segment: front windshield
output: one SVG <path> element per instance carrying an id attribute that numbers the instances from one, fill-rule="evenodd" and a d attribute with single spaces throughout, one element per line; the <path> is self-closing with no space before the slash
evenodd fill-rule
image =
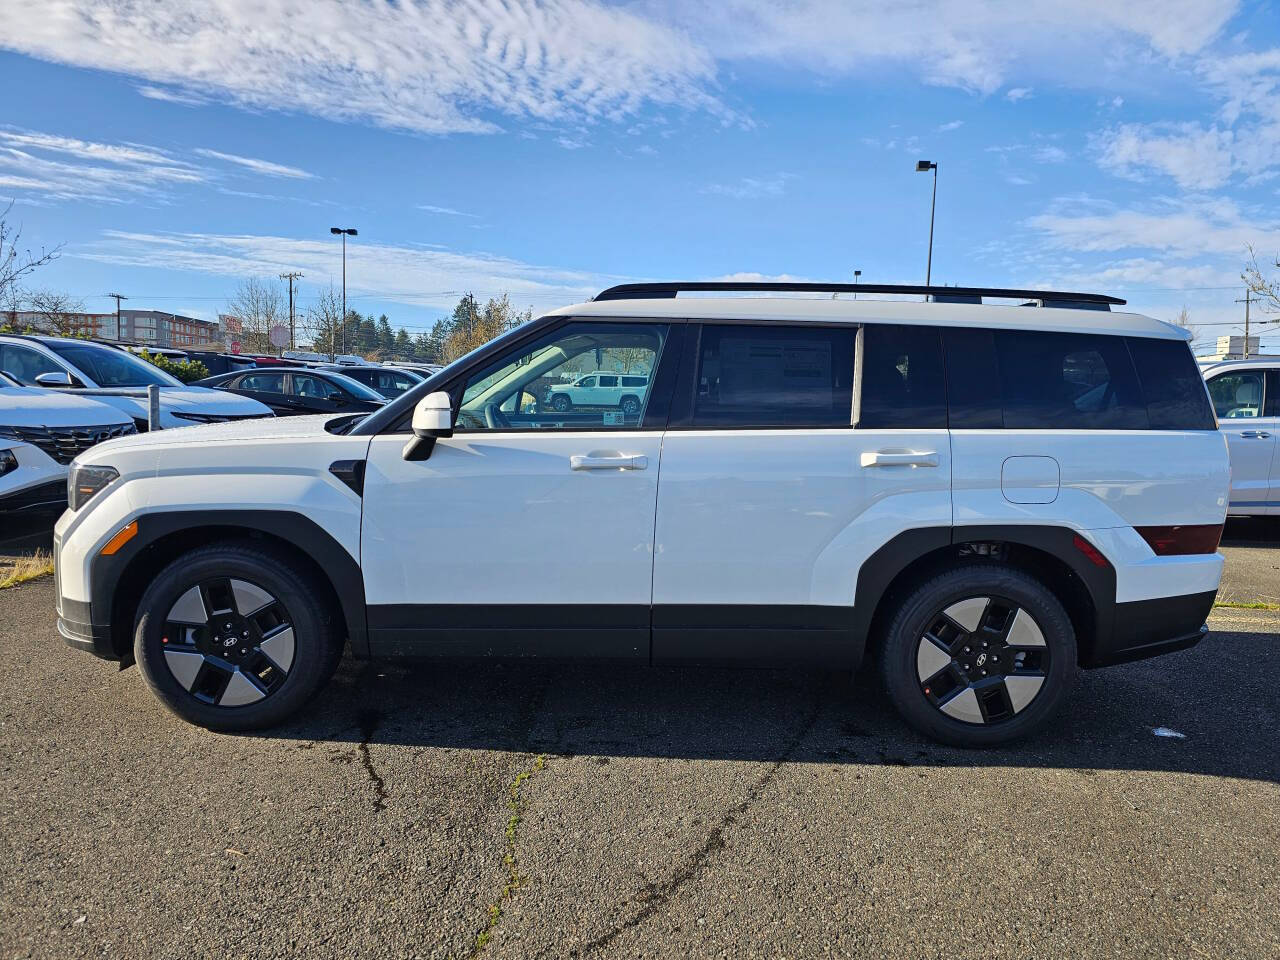
<path id="1" fill-rule="evenodd" d="M 385 402 L 386 398 L 369 387 L 344 374 L 331 373 L 330 376 L 335 383 L 339 384 L 350 393 L 360 399 L 375 401 L 381 403 Z"/>
<path id="2" fill-rule="evenodd" d="M 182 386 L 179 381 L 146 361 L 126 351 L 88 342 L 46 341 L 45 345 L 86 374 L 100 387 L 143 387 L 153 384 L 164 386 Z"/>

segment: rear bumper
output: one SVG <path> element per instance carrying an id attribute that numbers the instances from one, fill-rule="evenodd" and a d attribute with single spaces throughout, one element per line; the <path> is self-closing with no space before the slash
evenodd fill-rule
<path id="1" fill-rule="evenodd" d="M 1099 637 L 1089 656 L 1081 665 L 1087 668 L 1101 667 L 1148 658 L 1194 646 L 1208 633 L 1206 621 L 1216 598 L 1216 591 L 1212 591 L 1115 604 L 1112 627 L 1107 636 Z"/>

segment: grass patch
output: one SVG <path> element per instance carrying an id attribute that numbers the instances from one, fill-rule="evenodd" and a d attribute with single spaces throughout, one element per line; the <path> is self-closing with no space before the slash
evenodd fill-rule
<path id="1" fill-rule="evenodd" d="M 1224 608 L 1254 610 L 1265 610 L 1276 611 L 1280 610 L 1280 603 L 1275 603 L 1260 601 L 1243 602 L 1229 601 L 1219 601 L 1214 604 L 1214 608 Z"/>
<path id="2" fill-rule="evenodd" d="M 488 907 L 485 927 L 477 934 L 471 957 L 475 957 L 483 951 L 490 941 L 502 914 L 503 905 L 523 886 L 527 879 L 519 873 L 516 848 L 522 816 L 527 799 L 521 788 L 527 780 L 546 766 L 546 755 L 539 755 L 531 766 L 520 772 L 510 784 L 508 800 L 509 817 L 505 831 L 506 847 L 503 863 L 507 873 L 507 879 L 502 888 L 498 899 Z"/>
<path id="3" fill-rule="evenodd" d="M 54 573 L 54 567 L 51 554 L 47 551 L 38 551 L 30 556 L 17 558 L 11 562 L 0 566 L 0 589 L 5 589 Z"/>

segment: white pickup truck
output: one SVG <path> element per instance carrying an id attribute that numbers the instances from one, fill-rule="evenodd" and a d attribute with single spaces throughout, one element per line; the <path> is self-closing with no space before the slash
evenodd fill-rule
<path id="1" fill-rule="evenodd" d="M 594 371 L 566 384 L 553 386 L 548 391 L 546 401 L 551 408 L 559 412 L 565 412 L 574 407 L 591 407 L 612 406 L 619 407 L 625 415 L 634 416 L 640 412 L 644 398 L 649 386 L 649 376 L 645 374 L 623 374 L 605 371 Z"/>

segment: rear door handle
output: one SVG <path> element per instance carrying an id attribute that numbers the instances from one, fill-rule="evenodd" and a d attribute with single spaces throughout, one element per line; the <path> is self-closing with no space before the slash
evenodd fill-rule
<path id="1" fill-rule="evenodd" d="M 862 467 L 884 466 L 907 466 L 936 467 L 940 464 L 937 453 L 933 451 L 867 451 L 860 454 L 860 462 Z"/>
<path id="2" fill-rule="evenodd" d="M 1271 434 L 1267 431 L 1251 430 L 1246 430 L 1241 432 L 1240 436 L 1244 438 L 1270 438 Z"/>
<path id="3" fill-rule="evenodd" d="M 643 455 L 571 455 L 570 464 L 572 470 L 643 470 L 647 468 L 647 457 Z"/>

